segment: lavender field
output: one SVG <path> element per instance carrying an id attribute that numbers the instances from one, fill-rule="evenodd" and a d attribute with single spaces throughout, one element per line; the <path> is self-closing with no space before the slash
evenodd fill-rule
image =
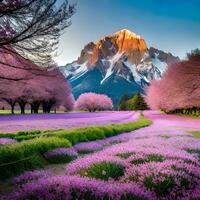
<path id="1" fill-rule="evenodd" d="M 23 130 L 34 130 L 39 129 L 43 130 L 48 129 L 66 129 L 96 125 L 110 124 L 115 123 L 120 123 L 133 121 L 137 119 L 138 119 L 139 115 L 138 113 L 134 113 L 130 111 L 118 112 L 112 111 L 114 112 L 109 112 L 89 113 L 85 112 L 79 113 L 74 113 L 52 114 L 43 114 L 37 115 L 39 114 L 31 115 L 0 115 L 0 132 L 13 132 Z"/>
<path id="2" fill-rule="evenodd" d="M 182 199 L 186 200 L 192 199 L 196 200 L 200 198 L 200 139 L 192 137 L 192 131 L 200 131 L 200 119 L 161 114 L 151 111 L 145 111 L 143 114 L 154 122 L 151 126 L 104 139 L 90 142 L 79 143 L 69 148 L 61 148 L 55 149 L 46 153 L 46 157 L 65 156 L 72 156 L 74 160 L 62 166 L 58 166 L 59 170 L 55 167 L 44 170 L 28 172 L 14 178 L 14 184 L 19 188 L 13 193 L 7 196 L 6 199 L 14 199 L 18 200 L 35 198 L 40 199 L 109 199 L 113 200 L 124 199 L 163 199 Z M 106 116 L 111 119 L 108 123 L 116 122 L 121 120 L 124 122 L 130 119 L 134 120 L 140 114 L 128 112 L 116 112 L 112 119 L 114 112 L 109 112 Z M 90 117 L 95 115 L 95 119 L 99 120 L 98 123 L 103 122 L 100 119 L 105 119 L 105 113 L 90 114 L 89 113 L 73 114 L 85 118 L 85 122 L 91 126 Z"/>

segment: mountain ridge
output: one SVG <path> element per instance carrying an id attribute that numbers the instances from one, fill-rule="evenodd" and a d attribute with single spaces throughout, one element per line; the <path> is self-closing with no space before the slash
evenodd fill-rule
<path id="1" fill-rule="evenodd" d="M 126 29 L 123 29 L 111 35 L 105 36 L 95 43 L 91 42 L 86 45 L 81 52 L 79 58 L 75 61 L 60 68 L 61 71 L 72 85 L 72 90 L 76 99 L 81 94 L 85 92 L 96 92 L 109 94 L 112 99 L 116 99 L 114 103 L 118 104 L 120 98 L 125 92 L 130 93 L 142 92 L 144 84 L 149 84 L 152 79 L 160 79 L 167 68 L 167 66 L 180 60 L 179 58 L 174 56 L 170 53 L 167 53 L 153 47 L 148 48 L 148 47 L 144 39 L 140 36 Z M 112 90 L 115 84 L 119 84 L 121 92 L 118 92 L 118 98 L 114 98 L 114 94 L 107 91 L 103 92 L 103 88 L 108 87 L 104 85 L 110 86 L 110 90 Z M 98 82 L 92 83 L 88 77 L 88 72 L 90 75 L 90 79 L 92 79 L 98 76 Z M 123 88 L 122 81 L 126 86 L 128 88 Z M 93 71 L 98 71 L 98 73 L 93 73 Z"/>

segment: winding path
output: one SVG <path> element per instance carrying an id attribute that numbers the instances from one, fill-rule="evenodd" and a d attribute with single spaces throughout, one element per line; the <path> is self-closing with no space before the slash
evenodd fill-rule
<path id="1" fill-rule="evenodd" d="M 132 139 L 137 138 L 143 138 L 141 137 L 147 138 L 161 136 L 161 137 L 165 137 L 176 136 L 174 137 L 183 136 L 187 136 L 185 137 L 191 136 L 190 132 L 193 131 L 200 131 L 200 119 L 171 115 L 161 114 L 155 111 L 145 111 L 144 113 L 145 117 L 151 119 L 153 123 L 151 126 L 140 129 L 127 133 L 125 133 L 102 140 L 96 141 L 98 142 L 104 145 L 104 144 L 115 141 L 126 142 Z M 95 143 L 93 142 L 87 142 L 86 144 Z"/>
<path id="2" fill-rule="evenodd" d="M 109 151 L 110 147 L 112 150 L 112 146 L 116 146 L 118 145 L 111 145 L 119 142 L 118 146 L 122 145 L 128 146 L 133 143 L 138 141 L 140 144 L 142 140 L 143 141 L 148 143 L 151 145 L 158 145 L 157 148 L 160 148 L 159 143 L 161 139 L 169 138 L 168 140 L 163 140 L 164 142 L 167 141 L 166 144 L 171 143 L 171 146 L 180 146 L 177 148 L 183 148 L 187 144 L 189 148 L 193 146 L 200 149 L 200 139 L 192 138 L 190 131 L 200 131 L 200 119 L 197 119 L 186 117 L 171 115 L 161 114 L 155 111 L 145 111 L 144 113 L 145 117 L 151 119 L 153 123 L 151 126 L 139 129 L 128 133 L 124 133 L 119 135 L 100 140 L 89 142 L 80 143 L 74 146 L 78 150 L 82 149 L 89 150 L 98 150 L 101 145 L 102 147 L 101 149 Z M 62 164 L 60 165 L 55 165 L 49 166 L 54 175 L 65 175 L 66 171 L 65 169 L 66 165 Z"/>

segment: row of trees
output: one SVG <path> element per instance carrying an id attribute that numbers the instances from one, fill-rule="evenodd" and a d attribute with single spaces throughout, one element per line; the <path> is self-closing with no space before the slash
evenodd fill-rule
<path id="1" fill-rule="evenodd" d="M 21 109 L 21 113 L 25 113 L 25 106 L 29 103 L 32 113 L 37 113 L 40 106 L 45 113 L 50 111 L 53 108 L 64 107 L 65 110 L 70 110 L 73 106 L 73 97 L 69 85 L 59 71 L 55 69 L 55 65 L 54 58 L 57 53 L 59 39 L 64 30 L 71 24 L 71 18 L 75 11 L 75 6 L 68 4 L 68 0 L 4 0 L 0 2 L 0 101 L 7 102 L 11 107 L 12 113 L 14 113 L 15 104 L 18 104 Z"/>
<path id="2" fill-rule="evenodd" d="M 188 54 L 188 60 L 173 64 L 168 69 L 161 80 L 156 80 L 152 81 L 151 86 L 147 88 L 146 93 L 146 101 L 151 109 L 159 109 L 171 113 L 180 113 L 187 114 L 200 115 L 200 55 L 200 51 L 195 50 L 190 54 Z"/>
<path id="3" fill-rule="evenodd" d="M 143 95 L 142 95 L 139 93 L 133 96 L 126 95 L 122 96 L 121 101 L 120 99 L 119 110 L 144 110 L 148 109 L 148 107 L 144 99 Z"/>
<path id="4" fill-rule="evenodd" d="M 64 77 L 58 69 L 40 69 L 39 67 L 27 60 L 22 57 L 17 57 L 13 54 L 8 52 L 6 53 L 0 53 L 1 59 L 9 65 L 6 68 L 4 65 L 0 64 L 0 75 L 9 78 L 7 79 L 0 79 L 0 101 L 6 102 L 10 105 L 12 113 L 14 113 L 14 109 L 17 103 L 21 109 L 21 113 L 25 113 L 25 106 L 29 103 L 32 113 L 38 113 L 39 108 L 42 107 L 44 113 L 48 113 L 51 109 L 56 108 L 63 107 L 63 109 L 68 110 L 72 109 L 74 100 L 71 91 L 70 87 Z M 19 68 L 14 68 L 10 65 L 15 65 Z"/>

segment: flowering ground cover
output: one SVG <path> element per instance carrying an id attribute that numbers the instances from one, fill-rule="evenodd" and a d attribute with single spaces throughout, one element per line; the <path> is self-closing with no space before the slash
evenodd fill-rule
<path id="1" fill-rule="evenodd" d="M 87 153 L 93 151 L 92 147 L 93 148 L 98 145 L 101 149 L 107 142 L 108 146 L 110 143 L 117 142 L 108 139 L 103 142 L 100 140 L 106 138 L 126 132 L 127 132 L 150 125 L 151 121 L 141 116 L 138 120 L 130 122 L 125 123 L 106 125 L 88 127 L 83 128 L 79 128 L 68 130 L 63 129 L 55 130 L 47 130 L 43 131 L 39 130 L 25 131 L 20 131 L 16 133 L 0 133 L 0 139 L 2 140 L 2 144 L 5 143 L 0 149 L 0 179 L 6 180 L 11 177 L 28 170 L 40 168 L 53 163 L 58 163 L 69 162 L 77 158 L 79 152 L 81 154 L 81 145 L 86 146 L 81 142 L 86 142 L 91 141 L 91 143 L 87 143 L 88 149 L 82 152 Z M 75 146 L 71 148 L 72 145 L 76 145 Z M 7 141 L 12 141 L 10 143 Z M 11 139 L 7 138 L 10 137 Z"/>
<path id="2" fill-rule="evenodd" d="M 62 163 L 69 162 L 76 158 L 77 156 L 78 158 L 78 152 L 73 147 L 71 148 L 59 148 L 51 150 L 45 153 L 44 156 L 49 162 L 56 163 Z"/>
<path id="3" fill-rule="evenodd" d="M 196 119 L 160 114 L 148 111 L 144 114 L 154 122 L 151 126 L 128 133 L 126 133 L 100 140 L 76 144 L 73 148 L 52 151 L 47 154 L 54 155 L 61 153 L 75 156 L 79 153 L 84 152 L 91 153 L 80 157 L 67 164 L 62 175 L 53 174 L 52 171 L 39 171 L 26 173 L 15 179 L 15 185 L 20 187 L 5 199 L 19 200 L 32 199 L 67 199 L 84 199 L 89 200 L 93 199 L 130 200 L 140 200 L 142 199 L 155 200 L 159 199 L 164 200 L 178 199 L 187 200 L 196 200 L 200 199 L 200 139 L 193 137 L 192 132 L 200 131 L 200 120 Z M 43 174 L 40 179 L 38 174 Z"/>
<path id="4" fill-rule="evenodd" d="M 139 114 L 138 113 L 130 112 L 101 112 L 91 113 L 84 112 L 80 113 L 67 113 L 53 114 L 49 114 L 21 115 L 0 115 L 0 132 L 14 132 L 22 130 L 34 130 L 38 129 L 42 130 L 51 129 L 62 129 L 60 128 L 66 129 L 73 128 L 90 126 L 95 125 L 99 125 L 115 123 L 119 123 L 128 122 L 136 120 L 139 116 Z"/>
<path id="5" fill-rule="evenodd" d="M 0 146 L 3 145 L 11 144 L 16 143 L 18 142 L 14 139 L 8 138 L 0 138 Z"/>

